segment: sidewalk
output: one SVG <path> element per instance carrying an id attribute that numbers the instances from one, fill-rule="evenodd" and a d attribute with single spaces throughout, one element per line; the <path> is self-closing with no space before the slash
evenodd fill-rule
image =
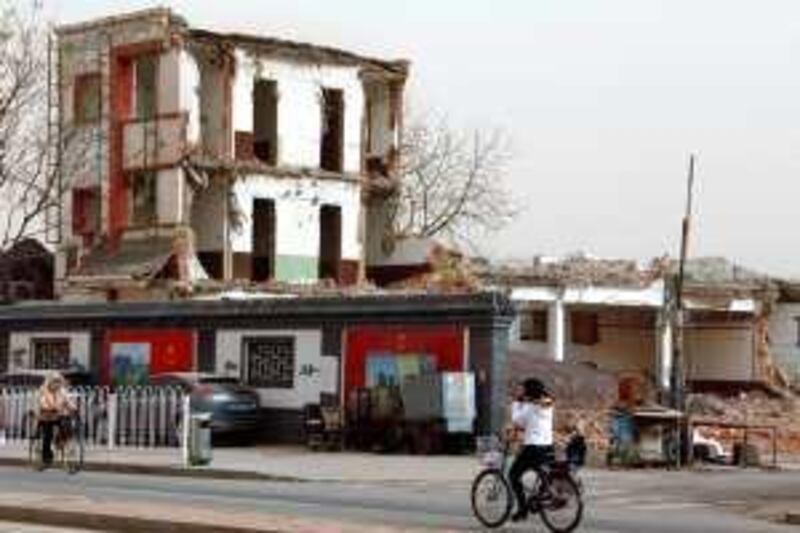
<path id="1" fill-rule="evenodd" d="M 149 502 L 130 502 L 108 501 L 84 496 L 66 495 L 57 497 L 28 493 L 0 494 L 0 520 L 48 526 L 78 528 L 82 530 L 119 531 L 139 533 L 148 533 L 154 531 L 169 531 L 175 533 L 253 533 L 257 532 L 282 533 L 286 532 L 307 533 L 370 533 L 374 532 L 395 533 L 402 531 L 422 531 L 421 529 L 397 528 L 374 524 L 361 524 L 308 517 L 299 517 L 268 513 L 241 511 L 233 512 L 208 508 L 197 505 L 176 506 Z"/>
<path id="2" fill-rule="evenodd" d="M 346 452 L 328 453 L 312 452 L 302 447 L 272 447 L 214 448 L 212 464 L 207 467 L 192 468 L 191 472 L 199 475 L 241 477 L 268 478 L 301 481 L 340 481 L 374 483 L 408 482 L 459 483 L 469 484 L 480 466 L 474 455 L 452 456 L 412 456 Z M 178 475 L 184 472 L 180 448 L 133 449 L 127 448 L 110 451 L 104 448 L 91 448 L 86 450 L 85 461 L 87 469 L 91 469 Z M 8 444 L 0 447 L 0 464 L 19 464 L 28 460 L 28 451 L 24 446 Z"/>
<path id="3" fill-rule="evenodd" d="M 357 483 L 420 483 L 469 485 L 481 467 L 474 455 L 449 456 L 445 455 L 425 456 L 392 455 L 352 452 L 313 452 L 304 447 L 276 446 L 254 447 L 222 447 L 213 449 L 213 460 L 209 466 L 184 469 L 180 448 L 154 448 L 150 449 L 120 448 L 110 451 L 106 447 L 88 448 L 85 455 L 85 469 L 160 475 L 211 477 L 235 479 L 263 479 L 293 481 L 320 481 L 324 482 L 343 481 Z M 0 466 L 27 464 L 28 458 L 27 447 L 17 444 L 0 446 Z M 800 471 L 800 463 L 783 458 L 779 465 L 780 470 Z M 728 471 L 730 467 L 697 466 L 697 471 L 710 470 Z"/>

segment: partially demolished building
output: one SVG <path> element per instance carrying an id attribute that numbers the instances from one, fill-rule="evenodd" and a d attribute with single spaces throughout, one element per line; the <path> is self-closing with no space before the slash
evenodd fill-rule
<path id="1" fill-rule="evenodd" d="M 509 265 L 492 270 L 483 277 L 492 287 L 507 289 L 518 310 L 516 323 L 512 331 L 512 347 L 539 358 L 584 363 L 622 375 L 640 375 L 660 393 L 668 394 L 671 385 L 674 332 L 668 315 L 674 296 L 670 282 L 676 266 L 664 258 L 645 264 L 629 261 L 575 257 L 562 260 L 539 258 L 526 265 Z M 685 378 L 692 390 L 738 390 L 764 385 L 787 385 L 800 379 L 800 352 L 796 351 L 798 315 L 790 290 L 767 276 L 741 268 L 723 259 L 695 259 L 688 263 L 683 298 L 687 312 L 684 333 Z"/>
<path id="2" fill-rule="evenodd" d="M 62 298 L 98 301 L 164 298 L 236 282 L 306 284 L 326 279 L 345 286 L 363 280 L 369 262 L 379 257 L 386 234 L 385 200 L 393 193 L 402 123 L 403 92 L 409 62 L 379 60 L 336 49 L 266 37 L 218 33 L 193 28 L 171 10 L 159 8 L 57 28 L 57 91 L 63 158 L 68 158 L 76 143 L 66 141 L 80 138 L 82 165 L 75 175 L 61 177 L 68 191 L 61 218 L 61 244 L 57 260 L 56 288 Z"/>

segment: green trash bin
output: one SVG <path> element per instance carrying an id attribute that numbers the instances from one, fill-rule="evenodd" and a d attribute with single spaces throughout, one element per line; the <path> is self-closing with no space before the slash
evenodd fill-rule
<path id="1" fill-rule="evenodd" d="M 210 464 L 212 457 L 211 418 L 211 413 L 194 413 L 190 416 L 189 435 L 189 464 L 192 466 L 201 466 Z"/>

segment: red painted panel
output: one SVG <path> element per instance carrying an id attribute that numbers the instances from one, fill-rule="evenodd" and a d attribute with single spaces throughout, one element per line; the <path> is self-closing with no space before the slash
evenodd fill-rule
<path id="1" fill-rule="evenodd" d="M 464 359 L 463 332 L 462 328 L 454 326 L 395 326 L 391 327 L 379 326 L 366 326 L 348 329 L 346 339 L 345 380 L 345 395 L 354 388 L 363 387 L 366 382 L 366 366 L 368 354 L 378 352 L 389 354 L 429 354 L 435 357 L 437 371 L 462 371 Z"/>
<path id="2" fill-rule="evenodd" d="M 195 336 L 193 331 L 176 329 L 116 329 L 106 332 L 101 368 L 104 383 L 110 383 L 110 356 L 112 343 L 149 343 L 151 346 L 150 375 L 166 372 L 178 372 L 193 371 L 194 361 Z"/>
<path id="3" fill-rule="evenodd" d="M 109 194 L 109 235 L 116 240 L 127 225 L 128 213 L 127 197 L 123 167 L 123 132 L 124 122 L 130 115 L 132 107 L 133 75 L 133 62 L 130 57 L 120 55 L 119 51 L 114 51 L 110 79 L 111 111 L 111 120 L 109 170 L 110 181 Z"/>

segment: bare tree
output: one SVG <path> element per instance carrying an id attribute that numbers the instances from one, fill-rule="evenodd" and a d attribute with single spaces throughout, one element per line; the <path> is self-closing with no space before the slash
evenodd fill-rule
<path id="1" fill-rule="evenodd" d="M 68 148 L 73 166 L 85 164 L 85 150 L 76 149 L 76 142 L 80 137 L 81 145 L 89 146 L 88 137 L 75 129 L 71 131 L 55 126 L 52 117 L 57 116 L 57 111 L 51 108 L 48 101 L 48 74 L 55 79 L 56 71 L 48 72 L 48 29 L 43 18 L 41 3 L 37 2 L 19 8 L 7 0 L 0 0 L 0 247 L 5 249 L 22 239 L 30 237 L 42 237 L 61 221 L 48 215 L 62 202 L 63 183 L 59 176 L 69 176 L 68 162 L 55 156 Z M 54 82 L 54 92 L 60 90 L 59 82 Z M 55 149 L 59 142 L 63 150 Z"/>
<path id="2" fill-rule="evenodd" d="M 515 216 L 519 210 L 504 182 L 510 159 L 509 139 L 500 131 L 484 132 L 477 131 L 463 132 L 454 129 L 443 119 L 414 121 L 405 131 L 401 155 L 402 183 L 393 214 L 393 225 L 395 236 L 443 237 L 459 244 L 475 247 L 479 238 L 505 227 Z"/>
<path id="3" fill-rule="evenodd" d="M 47 135 L 46 36 L 34 15 L 25 16 L 4 1 L 0 13 L 0 200 L 2 207 L 0 218 L 0 244 L 4 249 L 35 231 L 37 224 L 48 207 L 56 180 L 47 163 Z"/>

